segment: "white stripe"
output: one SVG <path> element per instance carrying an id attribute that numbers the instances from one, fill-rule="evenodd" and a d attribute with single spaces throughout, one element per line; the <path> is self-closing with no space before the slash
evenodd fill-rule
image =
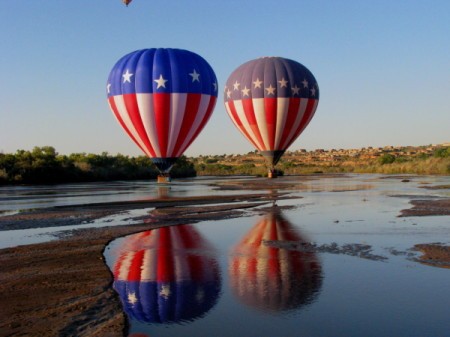
<path id="1" fill-rule="evenodd" d="M 302 98 L 301 100 L 300 98 L 300 103 L 296 117 L 295 121 L 292 127 L 290 132 L 286 138 L 286 141 L 282 144 L 282 148 L 286 148 L 286 146 L 292 142 L 298 135 L 299 134 L 294 134 L 300 124 L 301 121 L 305 113 L 308 102 L 308 99 L 306 99 Z"/>
<path id="2" fill-rule="evenodd" d="M 174 148 L 176 144 L 183 120 L 186 108 L 187 94 L 183 93 L 184 94 L 178 93 L 173 93 L 171 96 L 170 126 L 168 140 L 168 145 L 167 156 L 172 158 L 173 154 Z"/>
<path id="3" fill-rule="evenodd" d="M 280 97 L 278 98 L 277 99 L 277 112 L 276 131 L 274 143 L 274 150 L 276 150 L 280 149 L 280 144 L 282 137 L 283 132 L 288 114 L 289 102 L 290 98 L 284 98 Z"/>
<path id="4" fill-rule="evenodd" d="M 133 259 L 135 255 L 135 252 L 126 252 L 128 253 L 122 255 L 121 258 L 120 262 L 121 262 L 119 269 L 118 276 L 117 275 L 118 280 L 123 280 L 127 281 L 128 279 L 128 275 L 130 271 L 130 267 L 132 263 Z"/>
<path id="5" fill-rule="evenodd" d="M 236 127 L 245 137 L 249 142 L 252 142 L 252 139 L 248 137 L 247 136 L 244 132 L 245 131 L 243 127 L 239 126 L 238 123 L 234 117 L 229 106 L 229 103 L 227 102 L 226 101 L 225 106 L 229 116 L 231 119 L 233 123 Z"/>
<path id="6" fill-rule="evenodd" d="M 202 94 L 198 109 L 196 114 L 195 119 L 186 137 L 179 150 L 175 155 L 175 157 L 179 157 L 185 150 L 189 143 L 192 139 L 194 137 L 195 133 L 200 126 L 203 119 L 208 109 L 208 108 L 210 101 L 213 97 L 209 95 Z"/>
<path id="7" fill-rule="evenodd" d="M 123 96 L 119 95 L 120 96 L 114 96 L 113 98 L 116 105 L 117 110 L 123 122 L 133 136 L 148 156 L 151 156 L 150 152 L 149 152 L 144 143 L 140 137 L 131 120 L 125 105 L 124 101 Z"/>
<path id="8" fill-rule="evenodd" d="M 259 98 L 255 99 L 252 99 L 253 103 L 253 107 L 255 114 L 256 121 L 263 141 L 264 142 L 263 146 L 260 147 L 260 150 L 271 150 L 270 147 L 269 137 L 268 133 L 267 122 L 265 111 L 264 98 Z"/>
<path id="9" fill-rule="evenodd" d="M 153 94 L 147 93 L 139 93 L 141 94 L 136 94 L 138 107 L 141 118 L 148 138 L 155 152 L 156 157 L 161 157 L 161 152 L 158 140 L 156 127 L 154 107 L 153 100 Z"/>
<path id="10" fill-rule="evenodd" d="M 156 279 L 156 260 L 157 262 L 155 251 L 154 249 L 146 249 L 144 252 L 143 261 L 141 267 L 141 281 L 155 281 Z"/>

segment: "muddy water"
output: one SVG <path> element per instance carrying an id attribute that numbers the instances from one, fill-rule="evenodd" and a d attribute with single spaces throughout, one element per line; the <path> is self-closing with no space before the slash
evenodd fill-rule
<path id="1" fill-rule="evenodd" d="M 450 326 L 448 317 L 450 269 L 427 266 L 417 262 L 418 252 L 411 249 L 415 244 L 435 242 L 450 245 L 450 221 L 448 216 L 398 217 L 402 209 L 409 208 L 411 199 L 449 198 L 449 189 L 428 189 L 423 187 L 450 184 L 450 177 L 406 177 L 388 178 L 376 175 L 332 177 L 304 181 L 294 188 L 286 188 L 282 191 L 302 198 L 285 200 L 247 211 L 245 217 L 157 229 L 114 240 L 105 251 L 105 256 L 115 278 L 114 286 L 120 297 L 131 324 L 129 334 L 139 336 L 258 336 L 447 336 Z M 177 193 L 171 189 L 167 197 Z M 297 249 L 308 243 L 307 249 Z M 227 188 L 219 193 L 229 193 Z"/>

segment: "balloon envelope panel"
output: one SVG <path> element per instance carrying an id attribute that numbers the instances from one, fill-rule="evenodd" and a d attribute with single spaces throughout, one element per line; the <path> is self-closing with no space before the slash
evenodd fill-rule
<path id="1" fill-rule="evenodd" d="M 229 116 L 238 129 L 266 158 L 271 165 L 275 165 L 285 151 L 298 137 L 310 122 L 316 110 L 319 99 L 319 90 L 317 82 L 312 73 L 304 66 L 296 61 L 279 57 L 264 57 L 247 62 L 237 68 L 229 77 L 226 83 L 224 95 L 225 106 Z"/>
<path id="2" fill-rule="evenodd" d="M 121 247 L 119 257 L 114 266 L 114 287 L 119 294 L 125 309 L 128 315 L 140 321 L 150 323 L 166 323 L 186 321 L 191 321 L 202 316 L 212 308 L 216 303 L 220 294 L 221 284 L 218 266 L 214 258 L 210 255 L 211 249 L 194 227 L 187 225 L 161 228 L 131 236 L 126 239 Z"/>
<path id="3" fill-rule="evenodd" d="M 161 49 L 146 49 L 135 51 L 126 55 L 119 60 L 112 69 L 109 76 L 107 86 L 107 96 L 110 107 L 119 124 L 142 151 L 150 157 L 162 172 L 168 172 L 178 157 L 180 157 L 197 136 L 206 124 L 212 114 L 217 98 L 217 82 L 215 74 L 211 66 L 200 56 L 188 50 L 159 48 Z"/>

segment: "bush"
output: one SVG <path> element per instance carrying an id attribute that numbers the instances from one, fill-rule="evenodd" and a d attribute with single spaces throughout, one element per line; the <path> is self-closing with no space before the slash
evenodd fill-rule
<path id="1" fill-rule="evenodd" d="M 396 158 L 394 155 L 386 153 L 387 154 L 384 154 L 378 159 L 380 164 L 382 165 L 386 164 L 390 164 L 394 162 Z"/>

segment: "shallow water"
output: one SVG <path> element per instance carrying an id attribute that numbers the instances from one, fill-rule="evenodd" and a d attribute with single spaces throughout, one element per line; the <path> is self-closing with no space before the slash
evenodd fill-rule
<path id="1" fill-rule="evenodd" d="M 246 217 L 157 229 L 115 240 L 105 250 L 106 261 L 115 275 L 115 288 L 120 296 L 131 323 L 130 336 L 261 336 L 269 335 L 284 336 L 447 336 L 450 326 L 448 315 L 450 270 L 423 265 L 414 260 L 418 253 L 410 250 L 415 244 L 439 242 L 449 245 L 450 241 L 450 222 L 448 216 L 432 216 L 399 218 L 400 210 L 411 207 L 409 200 L 413 198 L 449 197 L 448 190 L 429 190 L 420 187 L 430 185 L 450 184 L 450 177 L 411 177 L 409 182 L 403 182 L 399 179 L 383 179 L 376 175 L 353 175 L 348 177 L 318 179 L 305 182 L 302 190 L 290 193 L 303 198 L 277 201 L 276 206 L 247 211 Z M 321 247 L 333 245 L 339 249 L 322 252 L 302 252 L 278 248 L 268 244 L 266 240 L 312 242 Z M 370 253 L 367 258 L 349 255 L 350 251 L 343 249 L 349 244 L 369 245 Z"/>
<path id="2" fill-rule="evenodd" d="M 439 242 L 450 245 L 450 221 L 448 216 L 398 217 L 400 210 L 411 207 L 409 200 L 450 197 L 449 189 L 429 190 L 423 186 L 450 185 L 450 177 L 421 177 L 387 178 L 377 175 L 350 175 L 337 177 L 317 177 L 303 181 L 297 188 L 280 191 L 300 198 L 276 201 L 277 208 L 269 204 L 259 208 L 246 210 L 244 217 L 157 229 L 115 240 L 105 249 L 106 260 L 115 276 L 115 285 L 130 319 L 130 336 L 320 336 L 448 336 L 450 321 L 448 317 L 450 270 L 423 265 L 413 259 L 419 254 L 411 249 L 415 244 Z M 0 187 L 0 216 L 34 208 L 102 202 L 185 196 L 251 193 L 256 191 L 217 190 L 211 184 L 231 180 L 219 178 L 198 178 L 177 181 L 169 186 L 159 186 L 151 181 L 78 184 L 32 187 Z M 66 227 L 53 227 L 0 232 L 0 248 L 51 240 L 55 234 L 76 228 L 123 225 L 128 218 L 145 214 L 150 210 L 146 209 L 96 220 L 92 223 Z M 270 243 L 274 240 L 314 243 L 318 247 L 335 247 L 317 252 L 302 252 L 278 248 Z M 350 244 L 366 245 L 366 256 L 350 256 L 354 251 L 345 248 Z"/>

